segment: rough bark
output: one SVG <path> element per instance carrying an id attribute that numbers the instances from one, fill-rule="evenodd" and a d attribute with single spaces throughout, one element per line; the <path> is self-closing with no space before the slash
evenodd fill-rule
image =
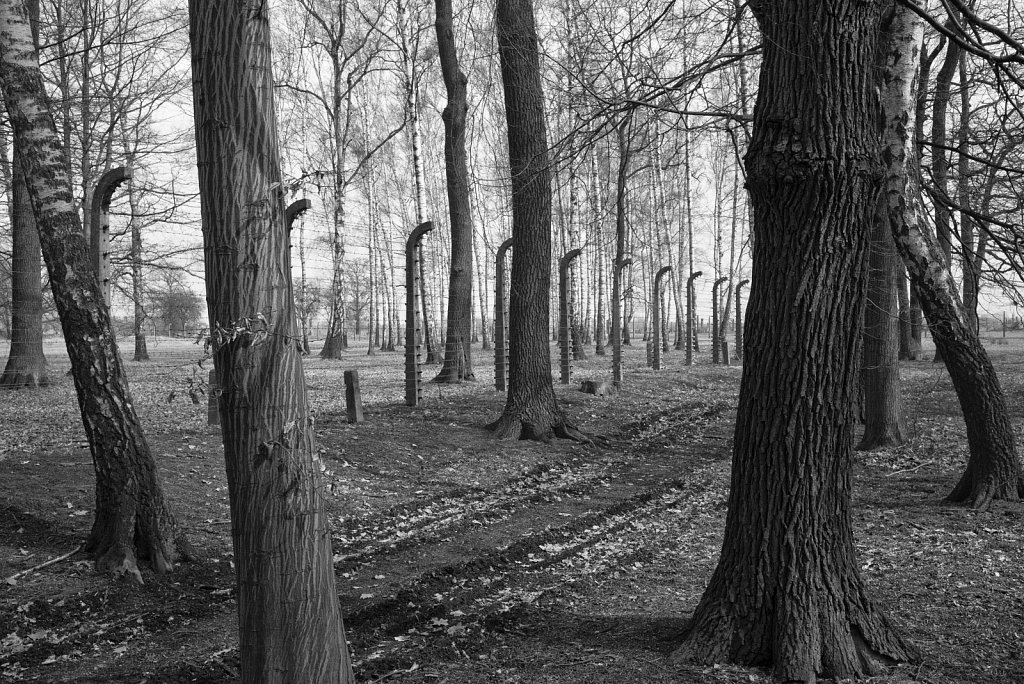
<path id="1" fill-rule="evenodd" d="M 451 263 L 450 267 L 446 338 L 443 366 L 433 381 L 448 383 L 474 379 L 471 359 L 472 315 L 472 284 L 473 232 L 465 142 L 467 110 L 467 78 L 459 66 L 453 26 L 451 0 L 436 0 L 436 30 L 440 63 L 448 98 L 442 117 L 445 128 L 445 144 L 444 148 L 451 235 Z"/>
<path id="2" fill-rule="evenodd" d="M 259 0 L 225 3 L 215 0 L 189 1 L 196 137 L 208 299 L 220 396 L 219 401 L 232 521 L 232 535 L 238 590 L 241 681 L 246 682 L 353 682 L 334 580 L 330 531 L 324 509 L 322 476 L 297 340 L 281 169 L 276 136 L 268 16 L 265 3 Z"/>
<path id="3" fill-rule="evenodd" d="M 915 81 L 898 68 L 913 50 L 913 39 L 894 40 L 889 50 L 889 61 L 883 77 L 882 106 L 885 119 L 883 167 L 887 215 L 897 248 L 907 268 L 912 288 L 928 320 L 935 344 L 946 366 L 957 394 L 965 421 L 970 453 L 966 471 L 946 500 L 966 503 L 976 508 L 985 508 L 995 499 L 1017 500 L 1024 495 L 1024 481 L 1005 398 L 993 366 L 963 308 L 942 247 L 928 230 L 923 229 L 924 214 L 914 171 L 917 163 L 916 147 L 909 128 L 915 100 Z M 921 19 L 901 5 L 897 5 L 895 22 L 902 21 L 920 34 Z"/>
<path id="4" fill-rule="evenodd" d="M 947 41 L 945 57 L 936 75 L 935 88 L 932 103 L 932 126 L 930 140 L 932 147 L 931 172 L 931 181 L 940 197 L 944 198 L 948 197 L 948 178 L 949 162 L 946 148 L 949 144 L 947 120 L 948 107 L 951 96 L 952 79 L 957 70 L 961 49 L 955 41 Z M 951 211 L 944 201 L 938 201 L 934 205 L 935 221 L 935 236 L 947 269 L 951 266 L 952 243 L 951 234 Z M 933 360 L 936 364 L 943 360 L 942 350 L 937 344 Z M 954 25 L 955 20 L 952 16 L 947 23 L 947 27 Z M 922 303 L 922 309 L 926 310 Z"/>
<path id="5" fill-rule="evenodd" d="M 72 367 L 72 374 L 96 475 L 96 517 L 84 549 L 95 557 L 97 570 L 129 575 L 141 581 L 138 560 L 146 559 L 157 572 L 169 571 L 179 558 L 191 555 L 191 546 L 177 534 L 174 518 L 165 503 L 156 468 L 135 409 L 96 272 L 88 258 L 89 250 L 73 198 L 64 149 L 46 101 L 28 17 L 23 0 L 0 1 L 0 79 L 34 210 L 41 246 Z"/>
<path id="6" fill-rule="evenodd" d="M 880 671 L 886 664 L 911 658 L 913 652 L 867 595 L 857 569 L 851 526 L 852 405 L 857 381 L 869 224 L 877 198 L 877 124 L 872 66 L 881 3 L 850 1 L 828 3 L 790 0 L 751 5 L 764 33 L 764 56 L 751 144 L 745 160 L 753 214 L 754 256 L 728 513 L 721 560 L 673 657 L 707 663 L 728 661 L 771 667 L 781 680 L 811 682 L 820 677 L 857 678 Z"/>
<path id="7" fill-rule="evenodd" d="M 872 225 L 869 264 L 867 303 L 864 316 L 863 351 L 861 374 L 861 384 L 863 388 L 863 409 L 864 431 L 857 450 L 868 450 L 899 445 L 904 443 L 906 432 L 900 382 L 899 358 L 900 336 L 899 302 L 897 288 L 897 270 L 902 264 L 896 250 L 884 210 L 880 207 Z"/>
<path id="8" fill-rule="evenodd" d="M 502 416 L 489 426 L 500 439 L 532 439 L 548 441 L 554 436 L 586 440 L 567 420 L 555 397 L 551 370 L 549 297 L 551 276 L 551 179 L 540 73 L 538 44 L 532 0 L 497 0 L 496 25 L 507 121 L 507 133 L 512 189 L 512 214 L 513 250 L 509 310 L 509 384 L 507 401 Z"/>

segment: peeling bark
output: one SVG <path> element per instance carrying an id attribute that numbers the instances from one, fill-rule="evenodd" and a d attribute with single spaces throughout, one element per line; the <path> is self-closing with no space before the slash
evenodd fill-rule
<path id="1" fill-rule="evenodd" d="M 189 543 L 177 533 L 174 518 L 165 503 L 155 464 L 135 409 L 113 333 L 109 314 L 73 200 L 66 153 L 47 105 L 28 16 L 22 0 L 0 0 L 0 79 L 33 206 L 41 246 L 72 367 L 72 374 L 96 475 L 96 517 L 84 549 L 96 559 L 96 569 L 142 580 L 137 561 L 146 559 L 158 573 L 171 570 L 176 561 L 194 554 Z"/>
<path id="2" fill-rule="evenodd" d="M 913 292 L 925 313 L 937 348 L 945 363 L 958 397 L 965 422 L 970 452 L 966 470 L 947 500 L 985 509 L 993 499 L 1019 500 L 1024 494 L 1024 479 L 1005 398 L 994 368 L 962 305 L 942 247 L 923 225 L 924 217 L 914 170 L 917 165 L 917 149 L 912 137 L 916 82 L 906 62 L 916 60 L 923 24 L 919 16 L 897 4 L 883 76 L 881 101 L 885 120 L 882 161 L 887 215 L 897 248 L 907 268 Z"/>

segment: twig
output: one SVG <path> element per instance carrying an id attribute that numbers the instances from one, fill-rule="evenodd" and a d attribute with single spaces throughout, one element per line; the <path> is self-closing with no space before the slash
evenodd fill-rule
<path id="1" fill-rule="evenodd" d="M 7 577 L 4 581 L 7 584 L 14 584 L 16 580 L 20 577 L 55 564 L 72 556 L 80 551 L 84 545 L 80 545 L 68 553 L 54 558 L 30 568 L 25 569 Z"/>
<path id="2" fill-rule="evenodd" d="M 892 472 L 885 475 L 888 477 L 892 477 L 899 474 L 915 471 L 927 465 L 934 463 L 935 459 L 931 459 L 911 468 L 904 469 Z"/>

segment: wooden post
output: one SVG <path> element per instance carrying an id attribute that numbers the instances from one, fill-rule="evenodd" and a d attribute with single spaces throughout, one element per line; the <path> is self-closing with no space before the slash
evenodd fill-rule
<path id="1" fill-rule="evenodd" d="M 113 193 L 124 182 L 131 179 L 132 173 L 130 169 L 122 166 L 109 170 L 99 179 L 93 192 L 90 219 L 90 255 L 94 265 L 106 303 L 110 306 L 111 292 L 111 284 L 109 266 L 109 209 Z"/>
<path id="2" fill-rule="evenodd" d="M 220 425 L 219 406 L 219 388 L 217 380 L 216 370 L 210 369 L 208 379 L 208 389 L 207 393 L 208 399 L 208 425 Z"/>
<path id="3" fill-rule="evenodd" d="M 728 281 L 728 277 L 722 277 L 713 282 L 712 295 L 712 328 L 711 332 L 712 336 L 712 348 L 713 364 L 717 364 L 721 363 L 720 351 L 723 340 L 721 335 L 719 310 L 720 306 L 719 286 Z"/>
<path id="4" fill-rule="evenodd" d="M 344 372 L 344 378 L 346 398 L 346 406 L 347 418 L 349 423 L 360 423 L 364 421 L 363 410 L 359 385 L 358 371 L 354 370 L 348 370 Z"/>
<path id="5" fill-rule="evenodd" d="M 506 391 L 508 384 L 508 362 L 509 358 L 508 339 L 508 322 L 506 305 L 505 264 L 506 253 L 512 246 L 512 237 L 500 244 L 496 254 L 495 271 L 496 289 L 495 287 L 494 324 L 495 388 L 499 391 Z"/>
<path id="6" fill-rule="evenodd" d="M 559 316 L 558 339 L 560 354 L 560 380 L 562 384 L 569 384 L 571 379 L 572 359 L 572 347 L 571 330 L 568 309 L 568 270 L 572 261 L 581 254 L 582 249 L 573 249 L 566 253 L 559 261 Z"/>
<path id="7" fill-rule="evenodd" d="M 307 198 L 302 198 L 293 202 L 286 208 L 285 215 L 285 225 L 289 235 L 289 248 L 291 250 L 290 237 L 294 221 L 303 213 L 312 207 L 312 202 Z M 292 336 L 301 353 L 308 353 L 308 349 L 303 347 L 303 335 L 299 328 L 298 316 L 295 316 L 292 322 Z"/>
<path id="8" fill-rule="evenodd" d="M 616 389 L 621 388 L 622 378 L 622 333 L 623 325 L 621 303 L 620 298 L 622 294 L 620 290 L 619 297 L 613 297 L 612 306 L 612 341 L 613 351 L 612 356 L 613 384 Z M 621 262 L 614 265 L 616 271 L 615 276 L 617 282 L 622 283 L 621 272 L 632 263 L 632 258 L 626 257 Z"/>
<path id="9" fill-rule="evenodd" d="M 654 281 L 652 310 L 654 318 L 652 329 L 652 357 L 651 364 L 654 370 L 661 370 L 662 351 L 661 336 L 661 313 L 660 306 L 662 283 L 663 276 L 672 271 L 672 266 L 664 266 L 657 273 Z"/>
<path id="10" fill-rule="evenodd" d="M 423 236 L 434 228 L 430 221 L 419 224 L 410 234 L 406 246 L 406 298 L 405 371 L 405 384 L 406 406 L 418 406 L 422 401 L 422 389 L 420 363 L 420 347 L 418 315 L 419 289 L 419 247 Z"/>
<path id="11" fill-rule="evenodd" d="M 729 344 L 727 340 L 723 338 L 721 341 L 722 349 L 722 364 L 726 366 L 730 366 L 731 365 L 729 349 Z"/>
<path id="12" fill-rule="evenodd" d="M 686 333 L 686 365 L 693 365 L 693 360 L 694 344 L 696 333 L 694 318 L 694 280 L 702 275 L 702 271 L 698 271 L 691 274 L 687 280 L 687 310 Z"/>
<path id="13" fill-rule="evenodd" d="M 735 346 L 733 350 L 733 358 L 742 359 L 742 345 L 743 341 L 742 318 L 741 293 L 742 288 L 749 283 L 749 280 L 745 279 L 740 281 L 735 290 L 735 323 L 736 327 L 735 334 Z"/>

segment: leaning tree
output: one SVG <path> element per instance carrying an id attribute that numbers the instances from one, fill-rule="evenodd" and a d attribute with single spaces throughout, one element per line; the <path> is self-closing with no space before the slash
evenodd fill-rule
<path id="1" fill-rule="evenodd" d="M 24 0 L 0 0 L 0 80 L 25 176 L 51 286 L 72 367 L 72 374 L 96 475 L 96 518 L 84 549 L 94 555 L 97 569 L 141 578 L 137 559 L 147 559 L 156 571 L 169 571 L 178 559 L 193 553 L 186 539 L 178 536 L 174 518 L 164 500 L 157 469 L 136 412 L 112 330 L 110 316 L 95 270 L 89 260 L 89 251 L 74 200 L 65 150 L 49 110 Z"/>
<path id="2" fill-rule="evenodd" d="M 878 196 L 878 107 L 873 67 L 883 2 L 783 0 L 750 3 L 763 33 L 763 62 L 751 140 L 745 162 L 753 216 L 754 254 L 726 531 L 719 563 L 674 655 L 675 659 L 771 666 L 782 681 L 814 682 L 818 678 L 858 678 L 914 656 L 913 650 L 868 597 L 856 561 L 851 524 L 851 472 L 854 421 L 852 408 L 857 382 L 871 220 Z"/>
<path id="3" fill-rule="evenodd" d="M 884 116 L 882 169 L 885 186 L 885 211 L 888 224 L 909 275 L 912 290 L 926 316 L 938 351 L 943 359 L 960 402 L 969 444 L 969 457 L 966 470 L 946 500 L 984 509 L 995 499 L 1018 500 L 1024 496 L 1024 478 L 1005 397 L 993 365 L 961 300 L 949 269 L 947 255 L 937 230 L 935 238 L 927 228 L 916 177 L 917 149 L 912 133 L 916 80 L 911 65 L 918 63 L 918 46 L 923 29 L 923 6 L 919 0 L 906 0 L 895 7 L 882 73 L 882 108 Z"/>
<path id="4" fill-rule="evenodd" d="M 209 310 L 229 492 L 238 596 L 242 682 L 351 682 L 352 676 L 334 580 L 330 532 L 324 508 L 324 490 L 305 384 L 293 302 L 288 235 L 274 105 L 268 9 L 264 0 L 225 3 L 218 0 L 190 0 L 189 9 L 194 87 L 194 110 Z"/>

